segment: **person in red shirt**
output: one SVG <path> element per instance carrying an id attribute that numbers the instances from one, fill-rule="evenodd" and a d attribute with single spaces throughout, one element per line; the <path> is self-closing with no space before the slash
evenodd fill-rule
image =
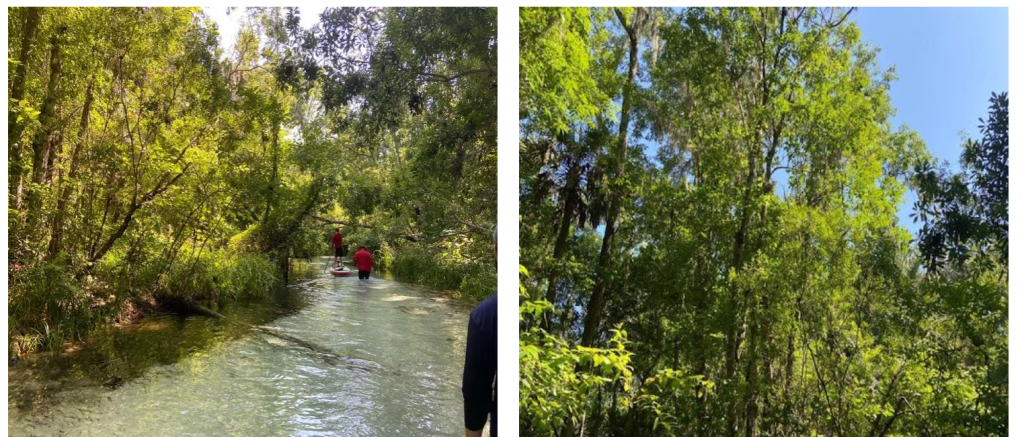
<path id="1" fill-rule="evenodd" d="M 334 266 L 336 267 L 340 266 L 341 258 L 344 255 L 343 250 L 343 242 L 342 235 L 337 227 L 332 237 L 332 246 L 334 250 Z"/>
<path id="2" fill-rule="evenodd" d="M 360 246 L 353 256 L 353 260 L 358 270 L 359 279 L 369 279 L 373 263 L 373 259 L 371 254 L 364 246 Z"/>

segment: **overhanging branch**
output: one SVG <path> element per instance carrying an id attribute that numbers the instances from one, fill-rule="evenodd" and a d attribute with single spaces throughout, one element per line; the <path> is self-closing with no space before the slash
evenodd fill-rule
<path id="1" fill-rule="evenodd" d="M 310 215 L 310 217 L 324 223 L 331 224 L 335 224 L 349 226 L 353 226 L 365 228 L 370 229 L 374 229 L 374 227 L 369 225 L 362 224 L 340 220 L 335 220 L 329 219 L 316 215 Z"/>

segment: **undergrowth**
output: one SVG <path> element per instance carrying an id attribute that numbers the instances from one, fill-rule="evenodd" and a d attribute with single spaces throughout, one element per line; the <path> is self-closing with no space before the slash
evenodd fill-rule
<path id="1" fill-rule="evenodd" d="M 113 253 L 90 270 L 84 268 L 74 269 L 62 258 L 25 267 L 9 275 L 8 322 L 9 353 L 13 356 L 40 350 L 55 350 L 65 343 L 82 341 L 92 331 L 102 325 L 116 322 L 127 317 L 126 313 L 144 308 L 151 309 L 155 303 L 165 298 L 181 298 L 192 301 L 214 301 L 218 303 L 241 298 L 265 296 L 282 282 L 277 268 L 265 255 L 219 250 L 192 250 L 184 249 L 171 264 L 159 258 L 137 261 L 130 268 L 123 261 L 125 253 Z"/>

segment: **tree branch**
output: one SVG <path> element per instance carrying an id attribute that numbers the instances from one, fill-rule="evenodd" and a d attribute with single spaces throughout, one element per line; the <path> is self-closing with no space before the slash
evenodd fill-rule
<path id="1" fill-rule="evenodd" d="M 329 219 L 316 215 L 309 214 L 309 217 L 328 224 L 336 224 L 348 226 L 352 226 L 365 228 L 370 229 L 374 229 L 373 226 L 346 221 L 340 220 L 335 220 Z"/>
<path id="2" fill-rule="evenodd" d="M 620 8 L 614 8 L 614 11 L 622 26 L 626 31 L 631 39 L 634 39 L 634 35 L 631 28 L 628 25 L 627 19 L 621 11 Z"/>
<path id="3" fill-rule="evenodd" d="M 437 79 L 433 82 L 451 82 L 459 78 L 470 75 L 475 74 L 486 73 L 493 74 L 493 70 L 488 68 L 483 69 L 477 69 L 461 72 L 451 76 L 446 76 L 438 74 L 432 73 L 420 72 L 416 74 L 420 76 L 425 76 Z"/>
<path id="4" fill-rule="evenodd" d="M 121 224 L 115 232 L 110 235 L 102 246 L 89 260 L 90 265 L 92 265 L 109 251 L 117 240 L 122 237 L 132 222 L 134 214 L 142 207 L 157 196 L 167 190 L 187 172 L 190 163 L 176 176 L 162 186 L 158 185 L 144 195 L 140 201 L 133 202 L 130 207 Z"/>
<path id="5" fill-rule="evenodd" d="M 489 235 L 492 231 L 493 227 L 488 225 L 484 226 L 477 225 L 466 220 L 462 219 L 458 216 L 454 214 L 455 221 L 459 224 L 463 225 L 469 228 L 473 231 L 479 233 L 483 235 Z"/>

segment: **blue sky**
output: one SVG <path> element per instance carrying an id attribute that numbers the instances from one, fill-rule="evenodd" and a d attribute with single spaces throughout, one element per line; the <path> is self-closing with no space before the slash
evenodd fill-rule
<path id="1" fill-rule="evenodd" d="M 986 117 L 990 92 L 1008 91 L 1008 8 L 862 8 L 851 15 L 862 31 L 862 37 L 880 48 L 879 61 L 882 69 L 894 64 L 899 79 L 892 85 L 890 96 L 897 113 L 892 121 L 895 127 L 904 124 L 919 133 L 933 156 L 950 162 L 956 169 L 963 133 L 972 138 L 979 138 L 978 119 Z M 900 223 L 914 233 L 918 229 L 909 216 L 914 198 L 911 193 L 899 212 Z"/>

